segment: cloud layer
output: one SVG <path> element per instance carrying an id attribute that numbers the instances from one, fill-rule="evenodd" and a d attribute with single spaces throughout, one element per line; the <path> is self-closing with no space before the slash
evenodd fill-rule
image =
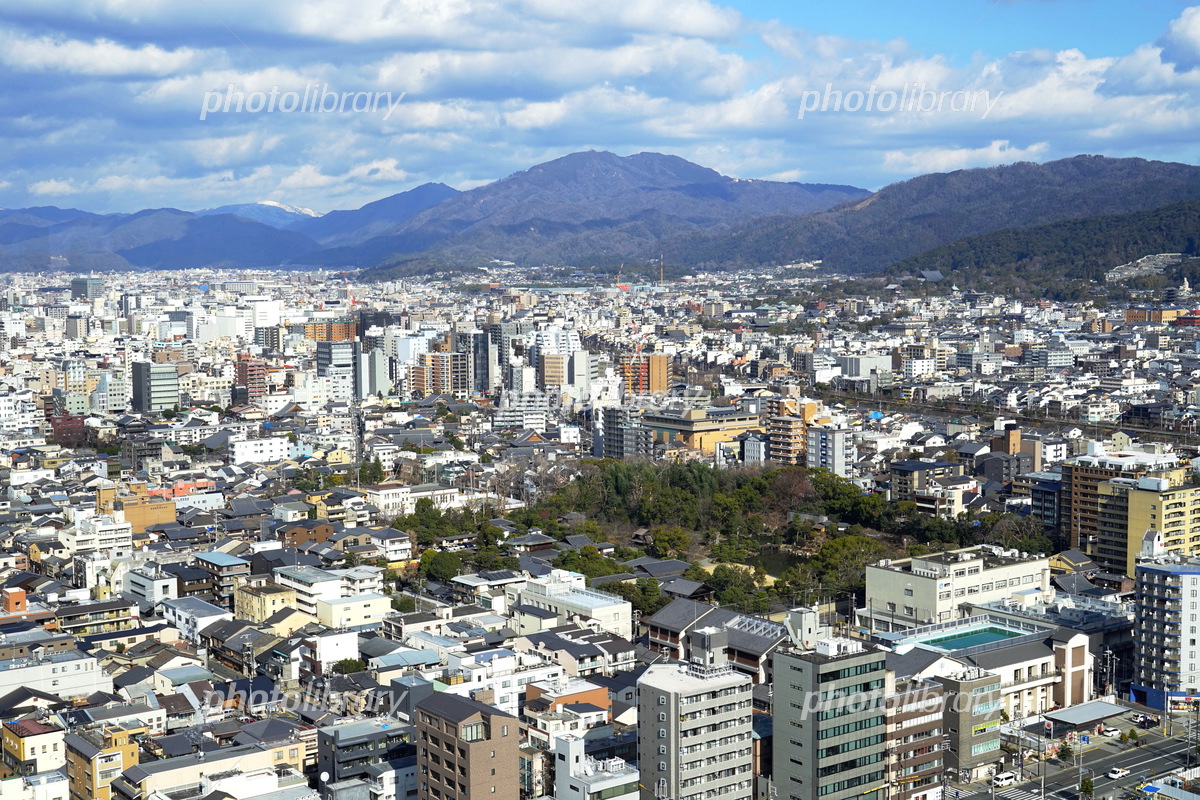
<path id="1" fill-rule="evenodd" d="M 196 208 L 267 199 L 326 210 L 350 207 L 432 180 L 468 188 L 568 152 L 591 148 L 674 153 L 735 176 L 853 184 L 873 188 L 920 173 L 1090 153 L 1196 162 L 1200 105 L 1200 5 L 1163 20 L 1161 36 L 1118 55 L 1094 55 L 1072 47 L 1018 51 L 988 58 L 916 51 L 902 39 L 862 41 L 758 18 L 710 0 L 644 0 L 615 7 L 590 0 L 366 0 L 352 5 L 322 0 L 211 1 L 200 4 L 111 0 L 9 0 L 0 12 L 0 72 L 7 80 L 0 101 L 0 143 L 6 160 L 0 205 L 57 204 L 109 211 L 165 206 Z M 918 99 L 954 95 L 989 97 L 990 112 L 947 101 L 925 109 Z M 389 116 L 355 96 L 405 97 Z M 997 13 L 1022 14 L 1022 3 L 1005 3 Z M 201 117 L 216 96 L 231 102 Z"/>

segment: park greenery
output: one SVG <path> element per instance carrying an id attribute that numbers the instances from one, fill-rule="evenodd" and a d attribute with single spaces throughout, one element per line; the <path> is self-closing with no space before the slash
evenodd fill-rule
<path id="1" fill-rule="evenodd" d="M 706 584 L 721 605 L 758 613 L 820 596 L 835 597 L 862 592 L 866 566 L 882 558 L 935 552 L 956 547 L 987 543 L 1032 552 L 1050 552 L 1054 545 L 1035 518 L 993 513 L 948 520 L 920 514 L 910 502 L 891 502 L 827 471 L 795 467 L 722 469 L 701 465 L 596 460 L 583 462 L 576 479 L 532 505 L 505 515 L 521 534 L 535 529 L 561 542 L 571 534 L 587 536 L 593 544 L 539 553 L 554 566 L 602 580 L 602 589 L 626 598 L 640 614 L 651 614 L 669 601 L 657 580 L 634 577 L 625 562 L 644 556 L 687 561 L 683 577 Z M 417 575 L 444 582 L 465 571 L 520 568 L 519 559 L 503 550 L 504 532 L 493 523 L 496 514 L 492 509 L 441 511 L 422 499 L 412 514 L 396 518 L 391 525 L 412 532 L 422 553 Z M 765 552 L 788 554 L 789 565 L 769 577 L 759 560 Z M 471 546 L 461 552 L 442 552 L 434 546 L 445 537 L 468 537 Z"/>

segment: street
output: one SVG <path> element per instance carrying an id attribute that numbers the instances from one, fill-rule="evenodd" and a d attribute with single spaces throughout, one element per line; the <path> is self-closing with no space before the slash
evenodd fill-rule
<path id="1" fill-rule="evenodd" d="M 1139 747 L 1119 744 L 1108 738 L 1093 737 L 1094 747 L 1082 754 L 1082 774 L 1093 778 L 1095 800 L 1115 800 L 1159 774 L 1197 764 L 1195 746 L 1184 737 L 1166 738 L 1156 729 L 1152 731 L 1139 731 L 1145 744 Z M 1001 800 L 1036 800 L 1040 797 L 1041 785 L 1038 768 L 1047 768 L 1045 784 L 1046 797 L 1058 800 L 1076 800 L 1081 770 L 1077 763 L 1065 767 L 1055 759 L 1040 764 L 1027 765 L 1021 771 L 1023 779 L 1011 786 L 995 790 L 994 796 Z M 946 800 L 988 800 L 993 796 L 991 787 L 985 783 L 976 783 L 967 788 L 949 788 Z M 1122 779 L 1109 779 L 1105 774 L 1114 767 L 1125 767 L 1131 773 Z"/>

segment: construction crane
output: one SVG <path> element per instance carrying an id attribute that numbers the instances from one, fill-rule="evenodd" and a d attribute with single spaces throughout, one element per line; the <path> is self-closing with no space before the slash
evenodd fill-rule
<path id="1" fill-rule="evenodd" d="M 621 279 L 623 272 L 623 261 L 619 267 L 616 285 L 618 289 L 628 292 L 630 289 L 630 285 L 621 285 Z"/>

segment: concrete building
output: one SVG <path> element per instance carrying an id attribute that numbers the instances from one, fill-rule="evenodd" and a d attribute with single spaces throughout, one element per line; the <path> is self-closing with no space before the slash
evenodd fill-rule
<path id="1" fill-rule="evenodd" d="M 579 736 L 568 734 L 554 739 L 552 749 L 555 756 L 555 779 L 553 797 L 557 800 L 637 800 L 639 796 L 639 770 L 618 757 L 599 760 L 585 754 L 585 740 Z"/>
<path id="2" fill-rule="evenodd" d="M 139 763 L 139 749 L 134 737 L 149 734 L 149 729 L 144 726 L 127 726 L 112 725 L 97 729 L 87 729 L 65 735 L 66 771 L 72 800 L 111 800 L 111 782 L 123 772 Z"/>
<path id="3" fill-rule="evenodd" d="M 772 773 L 780 800 L 810 800 L 814 798 L 879 800 L 885 795 L 887 770 L 886 755 L 886 653 L 880 649 L 868 649 L 859 641 L 837 638 L 817 641 L 816 650 L 777 650 L 774 657 L 775 689 L 773 701 L 775 730 L 787 733 L 774 737 Z"/>
<path id="4" fill-rule="evenodd" d="M 1084 549 L 1096 559 L 1101 547 L 1112 548 L 1111 536 L 1101 536 L 1100 522 L 1099 485 L 1115 478 L 1165 477 L 1169 479 L 1179 467 L 1178 457 L 1175 453 L 1131 452 L 1108 454 L 1100 443 L 1092 442 L 1088 454 L 1069 459 L 1061 465 L 1062 478 L 1059 506 L 1059 530 L 1069 538 L 1070 547 Z M 1111 560 L 1118 557 L 1118 552 L 1103 554 Z M 1087 550 L 1093 541 L 1095 554 Z M 1183 481 L 1174 480 L 1172 484 L 1177 485 Z"/>
<path id="5" fill-rule="evenodd" d="M 1190 709 L 1191 700 L 1200 695 L 1200 649 L 1197 645 L 1196 631 L 1200 621 L 1194 598 L 1200 593 L 1200 560 L 1193 558 L 1156 557 L 1144 560 L 1136 566 L 1135 648 L 1134 671 L 1130 699 L 1148 706 L 1168 711 Z"/>
<path id="6" fill-rule="evenodd" d="M 853 438 L 853 430 L 845 428 L 809 427 L 806 432 L 807 446 L 805 454 L 805 462 L 808 469 L 820 468 L 842 477 L 851 477 L 854 473 L 854 465 L 857 460 L 856 449 Z"/>
<path id="7" fill-rule="evenodd" d="M 266 583 L 258 586 L 242 585 L 234 589 L 233 608 L 235 617 L 257 623 L 262 623 L 282 609 L 296 606 L 296 593 L 294 589 L 273 583 Z"/>
<path id="8" fill-rule="evenodd" d="M 487 704 L 440 692 L 423 699 L 416 706 L 418 777 L 417 800 L 440 800 L 482 798 L 493 800 L 519 800 L 519 776 L 520 726 L 518 718 L 499 712 Z"/>
<path id="9" fill-rule="evenodd" d="M 402 723 L 392 718 L 373 718 L 349 721 L 317 729 L 317 771 L 323 785 L 368 776 L 371 767 L 408 757 L 415 753 L 414 726 Z"/>
<path id="10" fill-rule="evenodd" d="M 145 413 L 155 413 L 180 406 L 181 400 L 178 371 L 173 363 L 134 362 L 131 369 L 131 379 L 132 389 L 131 406 L 134 411 Z"/>
<path id="11" fill-rule="evenodd" d="M 642 800 L 699 800 L 718 796 L 732 800 L 748 800 L 753 796 L 751 680 L 731 668 L 724 658 L 726 632 L 706 629 L 689 634 L 697 639 L 692 652 L 705 654 L 686 664 L 652 665 L 638 680 L 638 761 Z"/>
<path id="12" fill-rule="evenodd" d="M 866 594 L 869 605 L 856 611 L 859 623 L 873 631 L 893 631 L 952 620 L 964 616 L 963 603 L 980 603 L 1014 597 L 1037 596 L 1047 598 L 1051 593 L 1049 559 L 1045 554 L 1027 554 L 988 545 L 981 545 L 911 558 L 883 561 L 866 567 Z"/>
<path id="13" fill-rule="evenodd" d="M 65 763 L 64 729 L 56 725 L 44 723 L 32 718 L 4 723 L 0 737 L 0 779 L 30 776 L 63 768 Z"/>
<path id="14" fill-rule="evenodd" d="M 113 680 L 100 666 L 96 658 L 81 651 L 68 651 L 44 655 L 40 658 L 24 657 L 0 661 L 0 696 L 20 688 L 27 688 L 49 693 L 65 698 L 83 697 L 98 692 L 112 692 Z"/>
<path id="15" fill-rule="evenodd" d="M 229 610 L 196 597 L 181 597 L 162 601 L 163 617 L 168 623 L 179 630 L 185 640 L 195 643 L 199 641 L 199 631 L 220 620 L 234 618 Z"/>
<path id="16" fill-rule="evenodd" d="M 626 640 L 633 639 L 632 607 L 629 602 L 617 596 L 587 588 L 587 578 L 581 574 L 556 569 L 544 578 L 533 578 L 523 584 L 514 584 L 505 588 L 509 608 L 518 609 L 522 606 L 550 612 L 556 615 L 558 625 L 577 622 L 585 626 L 593 622 L 601 629 Z"/>
<path id="17" fill-rule="evenodd" d="M 368 593 L 351 597 L 318 600 L 316 604 L 318 622 L 330 628 L 347 629 L 358 631 L 380 628 L 384 618 L 393 612 L 390 599 L 384 595 L 376 593 Z"/>

